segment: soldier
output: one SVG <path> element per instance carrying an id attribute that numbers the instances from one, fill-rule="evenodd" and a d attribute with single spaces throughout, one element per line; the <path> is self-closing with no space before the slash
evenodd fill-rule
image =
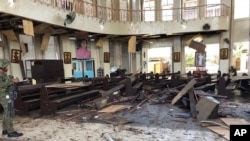
<path id="1" fill-rule="evenodd" d="M 7 75 L 8 68 L 6 67 L 9 65 L 9 61 L 4 59 L 0 59 L 0 104 L 2 105 L 4 112 L 3 110 L 2 127 L 2 135 L 8 135 L 8 137 L 18 137 L 24 135 L 21 133 L 19 133 L 15 131 L 14 130 L 12 118 L 9 114 L 8 116 L 8 97 L 9 99 L 8 91 L 8 87 L 15 82 L 16 82 L 16 79 L 13 79 L 13 76 L 9 75 Z"/>

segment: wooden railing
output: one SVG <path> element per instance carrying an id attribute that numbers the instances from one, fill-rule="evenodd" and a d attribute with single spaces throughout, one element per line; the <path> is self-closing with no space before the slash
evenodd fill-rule
<path id="1" fill-rule="evenodd" d="M 228 6 L 224 4 L 202 5 L 193 7 L 177 8 L 165 9 L 143 10 L 134 10 L 118 9 L 95 5 L 84 0 L 33 0 L 36 2 L 43 4 L 49 5 L 63 10 L 76 12 L 76 13 L 84 15 L 89 17 L 98 18 L 107 21 L 127 21 L 132 22 L 155 21 L 163 21 L 180 20 L 184 19 L 186 20 L 195 19 L 210 17 L 229 16 L 229 8 Z"/>

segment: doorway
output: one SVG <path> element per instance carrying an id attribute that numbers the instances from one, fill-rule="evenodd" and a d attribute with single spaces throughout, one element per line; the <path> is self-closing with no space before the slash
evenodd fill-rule
<path id="1" fill-rule="evenodd" d="M 152 72 L 155 73 L 162 73 L 163 71 L 168 72 L 172 72 L 171 64 L 172 62 L 172 47 L 158 47 L 156 48 L 150 48 L 148 51 L 148 73 Z"/>

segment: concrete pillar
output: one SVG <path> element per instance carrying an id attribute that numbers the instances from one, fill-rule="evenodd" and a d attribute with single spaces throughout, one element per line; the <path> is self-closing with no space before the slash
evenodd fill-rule
<path id="1" fill-rule="evenodd" d="M 173 64 L 172 62 L 172 66 L 173 72 L 181 71 L 183 74 L 184 72 L 184 68 L 183 70 L 181 69 L 185 67 L 182 67 L 183 64 L 185 64 L 181 62 L 185 62 L 184 54 L 182 50 L 182 48 L 181 37 L 174 37 L 173 40 L 173 51 L 172 55 L 174 52 L 180 52 L 181 54 L 181 59 L 180 57 L 181 61 L 179 62 L 173 62 L 173 61 L 172 59 Z"/>
<path id="2" fill-rule="evenodd" d="M 138 73 L 142 71 L 142 59 L 141 61 L 142 55 L 141 57 L 142 52 L 140 51 L 136 52 L 135 56 L 136 54 L 135 60 L 136 58 L 136 68 L 135 68 L 137 72 L 135 73 Z"/>
<path id="3" fill-rule="evenodd" d="M 128 57 L 129 61 L 129 73 L 136 73 L 136 54 L 134 53 L 129 53 L 129 59 Z"/>
<path id="4" fill-rule="evenodd" d="M 182 0 L 174 0 L 173 3 L 173 7 L 175 10 L 173 12 L 173 20 L 180 20 L 181 18 L 181 10 Z"/>
<path id="5" fill-rule="evenodd" d="M 102 48 L 98 47 L 95 46 L 96 42 L 90 41 L 88 42 L 89 46 L 89 50 L 91 51 L 91 58 L 93 58 L 95 63 L 95 78 L 97 75 L 97 70 L 100 66 L 101 68 L 101 65 L 100 58 L 101 60 L 100 55 L 101 49 Z"/>
<path id="6" fill-rule="evenodd" d="M 76 48 L 77 48 L 75 44 L 76 40 L 70 40 L 69 41 L 68 36 L 64 35 L 66 36 L 60 36 L 60 42 L 61 40 L 60 46 L 62 50 L 61 55 L 62 53 L 61 57 L 62 55 L 63 57 L 63 52 L 71 52 L 71 56 L 72 58 L 76 58 Z M 72 64 L 64 64 L 64 76 L 67 77 L 72 77 Z M 60 58 L 63 59 L 63 58 L 64 57 Z"/>
<path id="7" fill-rule="evenodd" d="M 102 52 L 103 50 L 102 55 L 99 56 L 103 56 L 102 58 L 99 58 L 103 60 L 104 58 L 104 51 L 105 52 L 109 52 L 109 40 L 107 39 L 103 39 L 103 45 L 102 50 L 103 48 Z M 101 62 L 103 62 L 104 74 L 105 75 L 109 75 L 110 77 L 110 63 L 104 63 L 104 61 Z"/>
<path id="8" fill-rule="evenodd" d="M 8 71 L 8 74 L 12 74 L 14 77 L 18 77 L 20 80 L 24 80 L 23 79 L 21 72 L 21 68 L 19 63 L 10 63 L 10 71 Z M 20 48 L 19 41 L 13 41 L 9 40 L 9 50 L 10 48 L 9 52 L 10 50 L 9 54 L 10 52 L 9 57 L 10 55 L 9 60 L 10 62 L 11 60 L 11 56 L 12 58 L 11 54 L 11 50 L 14 49 L 20 50 Z"/>
<path id="9" fill-rule="evenodd" d="M 114 50 L 114 62 L 115 66 L 119 67 L 119 69 L 122 65 L 122 53 L 121 46 L 120 42 L 116 41 L 113 43 L 115 43 Z"/>
<path id="10" fill-rule="evenodd" d="M 140 11 L 142 9 L 141 6 L 141 0 L 130 0 L 130 4 L 129 7 L 131 8 L 128 8 L 132 10 L 136 10 Z M 142 12 L 137 12 L 135 13 L 131 13 L 131 16 L 133 20 L 131 21 L 139 21 L 137 22 L 141 21 L 141 16 L 142 18 L 141 13 Z"/>
<path id="11" fill-rule="evenodd" d="M 159 10 L 155 12 L 155 21 L 162 21 L 162 12 L 163 11 Z M 162 9 L 161 5 L 161 1 L 163 0 L 155 0 L 155 9 Z"/>
<path id="12" fill-rule="evenodd" d="M 148 73 L 148 50 L 150 47 L 150 43 L 145 43 L 143 44 L 142 53 L 142 73 Z"/>
<path id="13" fill-rule="evenodd" d="M 206 8 L 207 7 L 203 6 L 198 8 L 199 12 L 198 14 L 198 18 L 204 18 L 206 15 Z M 206 5 L 206 3 L 207 5 L 206 0 L 199 0 L 198 6 L 199 5 Z"/>
<path id="14" fill-rule="evenodd" d="M 224 60 L 220 59 L 219 62 L 219 69 L 221 72 L 222 73 L 228 73 L 229 67 L 229 58 L 227 59 L 222 59 Z M 220 48 L 228 48 L 229 50 L 228 54 L 229 53 L 230 54 L 229 44 L 224 41 L 226 37 L 227 39 L 229 36 L 229 32 L 222 32 L 220 36 Z M 230 58 L 230 55 L 229 56 Z"/>

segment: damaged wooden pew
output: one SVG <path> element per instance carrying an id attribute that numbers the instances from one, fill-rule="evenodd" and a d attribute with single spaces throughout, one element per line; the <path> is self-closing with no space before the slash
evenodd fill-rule
<path id="1" fill-rule="evenodd" d="M 17 96 L 15 100 L 15 105 L 16 113 L 19 115 L 26 115 L 32 110 L 36 110 L 40 108 L 40 91 L 41 87 L 49 83 L 39 83 L 41 84 L 31 85 L 22 85 L 16 86 Z"/>
<path id="2" fill-rule="evenodd" d="M 114 102 L 119 100 L 119 97 L 123 95 L 124 96 L 134 96 L 137 92 L 138 90 L 142 88 L 143 83 L 140 81 L 139 81 L 138 77 L 134 74 L 119 82 L 117 85 L 110 89 L 102 93 L 102 97 L 99 98 L 94 101 L 95 104 L 97 109 L 100 109 L 104 107 L 110 103 Z"/>
<path id="3" fill-rule="evenodd" d="M 85 100 L 92 100 L 101 96 L 98 90 L 89 90 L 89 88 L 91 85 L 91 83 L 78 83 L 77 85 L 73 84 L 62 84 L 46 85 L 41 88 L 40 97 L 41 100 L 40 105 L 40 111 L 42 115 L 52 114 L 56 114 L 57 109 L 65 107 L 71 104 L 77 103 L 82 101 Z"/>

